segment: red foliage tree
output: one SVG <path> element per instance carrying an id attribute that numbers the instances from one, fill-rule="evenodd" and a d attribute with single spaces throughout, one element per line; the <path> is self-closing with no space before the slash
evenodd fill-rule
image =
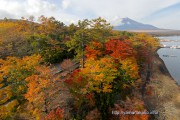
<path id="1" fill-rule="evenodd" d="M 105 44 L 106 48 L 106 53 L 110 55 L 111 57 L 123 60 L 124 59 L 125 59 L 129 57 L 135 56 L 135 52 L 132 46 L 130 41 L 123 40 L 125 41 L 117 40 L 110 40 Z"/>

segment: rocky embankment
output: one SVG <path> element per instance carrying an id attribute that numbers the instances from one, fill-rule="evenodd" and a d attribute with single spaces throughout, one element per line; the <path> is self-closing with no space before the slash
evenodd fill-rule
<path id="1" fill-rule="evenodd" d="M 180 118 L 180 88 L 175 81 L 171 76 L 166 67 L 164 63 L 156 53 L 153 58 L 153 63 L 151 71 L 151 74 L 149 78 L 149 81 L 146 86 L 146 93 L 148 93 L 149 94 L 145 94 L 144 99 L 148 109 L 151 111 L 155 110 L 156 111 L 160 114 L 156 115 L 154 115 L 154 119 L 161 120 L 179 120 Z"/>

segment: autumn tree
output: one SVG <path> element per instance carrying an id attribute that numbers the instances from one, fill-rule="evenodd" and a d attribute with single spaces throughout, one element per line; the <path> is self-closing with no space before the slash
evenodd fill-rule
<path id="1" fill-rule="evenodd" d="M 148 35 L 142 34 L 136 34 L 133 36 L 129 38 L 131 39 L 129 39 L 132 43 L 133 47 L 137 52 L 136 58 L 138 63 L 141 68 L 144 67 L 145 64 L 153 62 L 152 61 L 152 55 L 155 51 L 159 45 L 159 43 L 157 39 L 152 37 Z"/>
<path id="2" fill-rule="evenodd" d="M 53 110 L 49 112 L 47 116 L 46 116 L 44 120 L 63 120 L 64 115 L 64 111 L 58 107 L 56 110 Z"/>
<path id="3" fill-rule="evenodd" d="M 145 103 L 141 100 L 137 98 L 133 97 L 131 98 L 129 98 L 123 101 L 122 100 L 120 104 L 115 104 L 114 108 L 112 110 L 112 117 L 113 119 L 122 120 L 148 120 L 150 119 L 150 115 L 145 113 L 148 113 L 147 108 L 146 110 Z M 118 113 L 120 115 L 117 115 Z M 117 114 L 116 113 L 117 111 Z"/>
<path id="4" fill-rule="evenodd" d="M 107 118 L 107 115 L 109 107 L 113 105 L 117 93 L 123 93 L 122 91 L 124 90 L 124 86 L 129 85 L 130 85 L 136 80 L 139 78 L 138 71 L 138 67 L 136 63 L 135 59 L 126 60 L 119 63 L 116 63 L 112 58 L 104 57 L 106 58 L 102 58 L 99 60 L 94 60 L 96 61 L 91 60 L 87 60 L 85 66 L 85 67 L 82 71 L 84 72 L 84 76 L 87 76 L 88 84 L 89 90 L 87 87 L 86 90 L 93 91 L 95 97 L 96 105 L 101 113 L 103 118 L 103 119 Z"/>
<path id="5" fill-rule="evenodd" d="M 132 44 L 128 41 L 114 40 L 110 40 L 105 44 L 106 46 L 106 53 L 113 57 L 114 58 L 121 60 L 126 59 L 126 58 L 135 56 L 136 53 L 132 46 Z"/>
<path id="6" fill-rule="evenodd" d="M 34 67 L 39 65 L 41 60 L 41 57 L 38 55 L 32 55 L 34 56 L 25 57 L 21 59 L 14 57 L 7 57 L 6 60 L 0 60 L 0 73 L 1 71 L 0 78 L 0 111 L 4 111 L 5 112 L 0 112 L 2 116 L 4 116 L 3 115 L 7 117 L 9 114 L 5 114 L 9 112 L 10 113 L 14 110 L 15 111 L 18 106 L 19 105 L 25 102 L 24 94 L 27 92 L 27 83 L 25 80 L 26 78 L 34 73 Z M 11 106 L 12 105 L 14 106 Z"/>
<path id="7" fill-rule="evenodd" d="M 92 58 L 96 59 L 101 57 L 105 55 L 105 50 L 104 52 L 103 44 L 99 42 L 95 41 L 93 41 L 88 45 L 86 46 L 85 51 L 86 49 L 86 54 L 85 55 L 88 60 L 88 58 Z"/>
<path id="8" fill-rule="evenodd" d="M 82 109 L 85 110 L 94 106 L 100 111 L 103 119 L 108 119 L 108 110 L 113 105 L 118 95 L 122 99 L 126 98 L 129 94 L 127 94 L 134 86 L 140 78 L 139 74 L 145 66 L 152 64 L 152 56 L 159 44 L 157 39 L 153 38 L 150 36 L 143 34 L 130 33 L 126 32 L 113 31 L 111 25 L 104 19 L 100 17 L 95 19 L 89 20 L 86 19 L 78 22 L 78 26 L 73 24 L 65 27 L 64 23 L 57 20 L 53 17 L 40 16 L 38 24 L 34 21 L 34 17 L 31 15 L 29 19 L 24 18 L 20 20 L 13 20 L 5 19 L 0 22 L 0 58 L 2 58 L 0 61 L 0 119 L 8 119 L 7 117 L 12 115 L 16 111 L 21 108 L 21 105 L 26 102 L 28 103 L 27 109 L 38 119 L 42 112 L 47 113 L 51 116 L 61 120 L 62 114 L 56 114 L 53 109 L 50 113 L 49 106 L 53 94 L 51 90 L 54 86 L 56 79 L 52 70 L 48 67 L 39 63 L 41 62 L 51 64 L 63 61 L 61 65 L 62 69 L 69 69 L 73 64 L 69 59 L 72 55 L 81 60 L 81 68 L 75 70 L 65 82 L 67 83 L 71 92 L 75 98 L 75 107 L 78 111 L 80 113 L 82 106 L 86 105 L 89 106 Z"/>
<path id="9" fill-rule="evenodd" d="M 25 57 L 22 59 L 17 58 L 13 57 L 9 57 L 5 59 L 7 60 L 1 60 L 1 71 L 2 75 L 1 76 L 1 80 L 5 82 L 3 82 L 5 86 L 7 85 L 11 85 L 11 91 L 14 97 L 18 99 L 19 100 L 20 100 L 24 97 L 22 96 L 26 91 L 26 85 L 25 78 L 32 74 L 34 71 L 34 66 L 37 66 L 39 64 L 41 57 L 36 55 L 34 55 L 29 57 Z"/>
<path id="10" fill-rule="evenodd" d="M 30 24 L 27 23 L 27 21 L 13 21 L 7 20 L 9 21 L 0 21 L 0 30 L 1 28 L 0 35 L 0 53 L 1 51 L 0 57 L 3 58 L 7 57 L 8 56 L 17 56 L 21 57 L 27 55 L 29 55 L 29 49 L 30 51 L 29 45 L 26 39 L 30 34 Z"/>
<path id="11" fill-rule="evenodd" d="M 96 106 L 101 113 L 102 117 L 102 119 L 107 119 L 108 117 L 108 111 L 110 107 L 114 104 L 115 100 L 115 96 L 118 94 L 123 94 L 127 87 L 126 86 L 132 87 L 131 86 L 135 80 L 139 79 L 139 71 L 137 63 L 135 57 L 135 53 L 136 53 L 133 48 L 131 42 L 127 41 L 115 40 L 110 40 L 105 43 L 105 48 L 102 47 L 104 47 L 102 43 L 93 41 L 86 48 L 86 54 L 87 58 L 85 63 L 85 67 L 80 69 L 81 70 L 77 73 L 79 77 L 75 76 L 71 76 L 71 77 L 68 82 L 73 90 L 76 91 L 76 94 L 80 94 L 82 96 L 92 93 L 93 94 L 93 98 Z M 75 87 L 70 84 L 74 84 L 77 79 L 79 86 L 81 83 L 85 83 L 81 86 L 77 87 Z"/>
<path id="12" fill-rule="evenodd" d="M 44 35 L 35 35 L 28 38 L 28 40 L 31 48 L 32 53 L 39 54 L 43 57 L 44 61 L 50 63 L 57 63 L 63 61 L 63 59 L 73 58 L 71 57 L 73 57 L 73 53 L 72 51 L 68 52 L 66 47 L 63 42 L 62 44 L 60 41 L 59 41 L 51 39 L 51 38 Z"/>
<path id="13" fill-rule="evenodd" d="M 86 20 L 80 21 L 78 23 L 78 29 L 75 33 L 71 40 L 66 43 L 70 50 L 74 49 L 77 55 L 76 56 L 82 60 L 82 67 L 84 67 L 85 51 L 85 47 L 93 40 L 104 44 L 106 40 L 107 40 L 110 35 L 111 37 L 112 27 L 108 22 L 104 19 L 100 17 L 99 18 L 90 20 L 84 19 Z"/>
<path id="14" fill-rule="evenodd" d="M 52 97 L 53 93 L 53 92 L 49 90 L 53 88 L 51 87 L 54 87 L 55 81 L 57 80 L 58 76 L 56 77 L 53 76 L 53 71 L 49 68 L 45 66 L 37 66 L 39 67 L 35 67 L 35 73 L 25 79 L 27 83 L 28 89 L 26 95 L 25 93 L 25 97 L 29 102 L 29 103 L 32 107 L 32 109 L 30 110 L 33 114 L 35 116 L 38 118 L 41 114 L 43 112 L 47 113 L 49 112 L 49 108 L 50 98 Z"/>
<path id="15" fill-rule="evenodd" d="M 92 36 L 90 35 L 90 31 L 88 27 L 89 25 L 89 20 L 85 19 L 86 20 L 80 21 L 78 23 L 78 29 L 75 33 L 71 40 L 66 42 L 66 44 L 69 48 L 69 50 L 73 50 L 74 49 L 77 55 L 76 56 L 77 58 L 81 58 L 82 62 L 82 67 L 84 67 L 84 62 L 85 46 L 92 40 Z"/>
<path id="16" fill-rule="evenodd" d="M 50 37 L 54 40 L 56 40 L 60 41 L 64 39 L 66 34 L 66 27 L 64 23 L 57 20 L 53 17 L 48 17 L 50 18 L 43 16 L 45 15 L 41 15 L 38 19 L 41 24 L 38 28 L 38 31 L 41 32 L 39 33 Z"/>
<path id="17" fill-rule="evenodd" d="M 91 33 L 93 37 L 93 40 L 95 40 L 102 43 L 105 43 L 112 34 L 112 29 L 113 27 L 109 24 L 111 23 L 109 23 L 104 19 L 100 17 L 95 19 L 92 19 L 90 22 Z"/>
<path id="18" fill-rule="evenodd" d="M 115 101 L 115 96 L 120 93 L 123 89 L 124 90 L 123 86 L 127 84 L 127 85 L 132 83 L 134 79 L 138 79 L 138 71 L 136 71 L 136 70 L 131 62 L 125 63 L 122 62 L 123 66 L 122 67 L 119 63 L 115 63 L 115 61 L 110 57 L 104 57 L 106 58 L 101 58 L 98 60 L 94 60 L 93 58 L 89 58 L 86 62 L 85 64 L 85 68 L 78 71 L 75 76 L 71 76 L 71 78 L 66 81 L 70 86 L 73 92 L 72 93 L 77 95 L 78 97 L 82 96 L 82 101 L 86 94 L 90 94 L 93 93 L 93 98 L 96 106 L 101 113 L 102 117 L 102 119 L 107 119 L 108 117 L 108 111 L 110 106 L 112 106 Z M 135 77 L 132 75 L 135 75 L 131 73 L 136 72 Z"/>
<path id="19" fill-rule="evenodd" d="M 69 35 L 70 39 L 72 38 L 78 29 L 78 26 L 72 23 L 72 24 L 69 25 L 67 29 L 67 34 Z"/>
<path id="20" fill-rule="evenodd" d="M 46 18 L 48 17 L 42 16 L 39 19 L 40 23 L 36 23 L 33 16 L 30 16 L 29 19 L 24 18 L 20 20 L 14 20 L 16 21 L 10 20 L 4 21 L 0 21 L 0 30 L 1 28 L 0 35 L 0 53 L 1 51 L 0 57 L 4 59 L 8 56 L 22 57 L 25 56 L 35 54 L 41 54 L 45 61 L 51 63 L 55 63 L 60 61 L 64 58 L 69 58 L 73 55 L 70 51 L 69 54 L 65 45 L 64 46 L 64 41 L 68 35 L 67 26 L 66 26 L 61 22 L 52 17 Z"/>

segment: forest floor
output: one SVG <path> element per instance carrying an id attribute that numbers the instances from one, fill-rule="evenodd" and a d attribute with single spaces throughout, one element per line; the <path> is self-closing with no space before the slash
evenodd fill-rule
<path id="1" fill-rule="evenodd" d="M 74 98 L 65 82 L 64 81 L 68 78 L 70 77 L 71 72 L 77 68 L 78 68 L 79 64 L 80 63 L 74 63 L 74 65 L 69 68 L 65 69 L 62 69 L 61 67 L 62 63 L 59 63 L 52 65 L 52 69 L 56 69 L 54 71 L 54 77 L 58 77 L 57 81 L 56 81 L 55 85 L 51 91 L 54 91 L 54 93 L 51 99 L 49 107 L 49 111 L 53 110 L 59 107 L 60 108 L 64 110 L 64 117 L 67 119 L 71 119 L 69 118 L 73 115 L 72 112 L 74 102 Z"/>

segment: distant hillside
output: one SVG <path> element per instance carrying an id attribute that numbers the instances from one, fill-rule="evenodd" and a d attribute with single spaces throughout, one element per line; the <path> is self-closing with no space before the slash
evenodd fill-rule
<path id="1" fill-rule="evenodd" d="M 158 30 L 160 29 L 156 27 L 148 24 L 143 24 L 133 20 L 129 18 L 123 18 L 118 21 L 120 22 L 119 25 L 115 26 L 114 29 L 115 30 Z"/>
<path id="2" fill-rule="evenodd" d="M 128 32 L 142 33 L 146 33 L 154 36 L 180 36 L 180 30 L 176 30 L 164 29 L 160 29 L 156 30 L 128 30 Z"/>
<path id="3" fill-rule="evenodd" d="M 21 19 L 11 19 L 3 18 L 5 19 L 0 19 L 0 23 L 2 21 L 11 21 L 15 22 Z"/>

